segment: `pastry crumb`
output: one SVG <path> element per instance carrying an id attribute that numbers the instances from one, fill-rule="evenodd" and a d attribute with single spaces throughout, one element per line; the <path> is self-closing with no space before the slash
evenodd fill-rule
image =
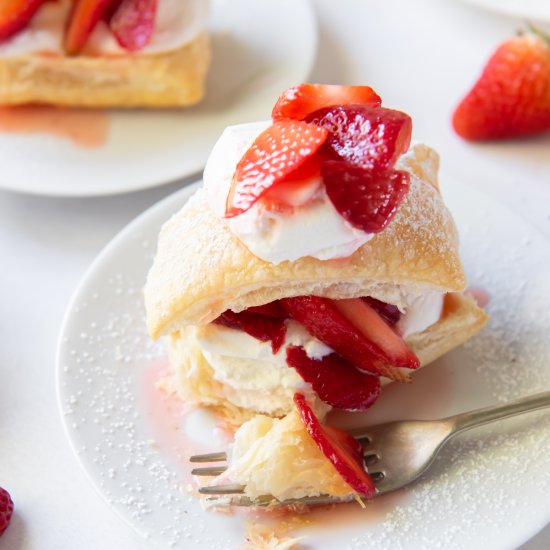
<path id="1" fill-rule="evenodd" d="M 254 532 L 250 532 L 246 535 L 243 550 L 298 550 L 298 544 L 304 537 L 290 537 L 284 536 L 280 537 L 271 531 L 270 532 L 259 529 Z"/>
<path id="2" fill-rule="evenodd" d="M 246 521 L 245 526 L 245 543 L 241 550 L 299 550 L 299 543 L 306 537 L 300 536 L 293 536 L 293 532 L 298 528 L 309 524 L 308 520 L 299 516 L 288 516 L 288 511 L 278 510 L 281 515 L 281 517 L 265 517 L 263 511 L 255 514 Z"/>

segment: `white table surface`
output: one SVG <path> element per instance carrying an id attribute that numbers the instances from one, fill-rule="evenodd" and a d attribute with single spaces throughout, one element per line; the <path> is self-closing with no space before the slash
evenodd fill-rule
<path id="1" fill-rule="evenodd" d="M 124 196 L 86 200 L 44 198 L 0 192 L 0 447 L 0 484 L 10 490 L 17 509 L 9 529 L 0 540 L 0 550 L 145 550 L 151 547 L 115 516 L 90 485 L 67 444 L 57 409 L 54 379 L 54 355 L 59 327 L 67 302 L 87 266 L 114 234 L 143 210 L 189 181 Z M 474 184 L 526 216 L 550 239 L 550 136 L 508 144 L 475 146 L 462 142 L 451 132 L 449 120 L 453 108 L 466 90 L 497 43 L 513 33 L 521 24 L 521 20 L 497 15 L 449 0 L 315 0 L 320 22 L 320 48 L 311 81 L 371 84 L 383 96 L 385 105 L 405 110 L 413 116 L 416 137 L 437 147 L 442 157 L 441 179 L 443 187 L 463 181 Z M 524 545 L 523 550 L 550 549 L 550 526 Z"/>

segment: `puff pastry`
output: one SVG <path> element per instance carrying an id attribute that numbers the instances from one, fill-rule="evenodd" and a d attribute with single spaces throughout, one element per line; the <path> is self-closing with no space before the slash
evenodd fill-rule
<path id="1" fill-rule="evenodd" d="M 459 292 L 464 289 L 466 281 L 458 252 L 458 240 L 455 224 L 441 197 L 437 183 L 425 168 L 438 162 L 437 154 L 427 146 L 417 145 L 405 168 L 411 173 L 411 188 L 397 214 L 385 230 L 379 233 L 347 259 L 323 261 L 308 257 L 276 264 L 265 262 L 252 254 L 209 209 L 204 191 L 199 189 L 181 211 L 166 223 L 160 233 L 157 254 L 147 280 L 145 294 L 148 328 L 153 338 L 172 333 L 183 326 L 207 324 L 228 309 L 238 311 L 285 297 L 315 295 L 335 299 L 369 296 L 400 306 L 403 294 L 417 294 L 430 291 Z"/>
<path id="2" fill-rule="evenodd" d="M 226 310 L 238 311 L 286 297 L 314 294 L 334 299 L 369 296 L 400 306 L 404 296 L 432 291 L 446 293 L 439 321 L 420 332 L 410 334 L 405 341 L 418 357 L 422 365 L 426 365 L 467 340 L 485 324 L 487 316 L 471 297 L 460 294 L 465 286 L 465 278 L 458 252 L 457 232 L 450 214 L 443 202 L 436 179 L 438 156 L 429 147 L 417 144 L 406 158 L 404 168 L 411 172 L 411 188 L 395 217 L 386 229 L 365 244 L 349 258 L 342 260 L 322 261 L 309 257 L 277 264 L 266 262 L 253 255 L 209 208 L 205 191 L 200 188 L 183 208 L 165 224 L 160 234 L 157 254 L 145 286 L 148 328 L 153 337 L 171 334 L 168 346 L 171 363 L 176 373 L 176 385 L 181 396 L 219 409 L 227 421 L 239 425 L 252 414 L 232 403 L 231 389 L 215 378 L 213 370 L 192 337 L 187 334 L 187 327 L 209 323 Z M 280 403 L 286 403 L 279 415 L 285 414 L 292 406 L 291 399 Z"/>
<path id="3" fill-rule="evenodd" d="M 211 57 L 209 36 L 203 32 L 190 42 L 175 50 L 144 55 L 131 55 L 94 57 L 90 56 L 67 57 L 63 56 L 34 54 L 0 57 L 0 104 L 9 105 L 35 103 L 87 107 L 164 107 L 192 105 L 201 100 L 204 94 L 204 81 Z"/>

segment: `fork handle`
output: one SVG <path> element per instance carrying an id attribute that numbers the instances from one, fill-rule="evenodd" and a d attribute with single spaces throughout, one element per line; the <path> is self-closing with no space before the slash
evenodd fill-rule
<path id="1" fill-rule="evenodd" d="M 449 417 L 445 420 L 451 423 L 453 427 L 452 431 L 453 435 L 459 432 L 495 421 L 527 412 L 550 407 L 550 391 L 547 391 L 509 402 L 475 410 Z"/>

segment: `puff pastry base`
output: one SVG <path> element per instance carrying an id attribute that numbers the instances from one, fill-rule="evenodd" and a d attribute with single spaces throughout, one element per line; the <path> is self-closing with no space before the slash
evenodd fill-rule
<path id="1" fill-rule="evenodd" d="M 192 105 L 201 100 L 204 94 L 204 83 L 211 56 L 209 36 L 204 31 L 191 42 L 176 50 L 157 54 L 141 55 L 90 57 L 83 56 L 67 57 L 40 55 L 25 55 L 0 58 L 0 104 L 11 105 L 34 103 L 81 107 L 170 107 Z"/>

